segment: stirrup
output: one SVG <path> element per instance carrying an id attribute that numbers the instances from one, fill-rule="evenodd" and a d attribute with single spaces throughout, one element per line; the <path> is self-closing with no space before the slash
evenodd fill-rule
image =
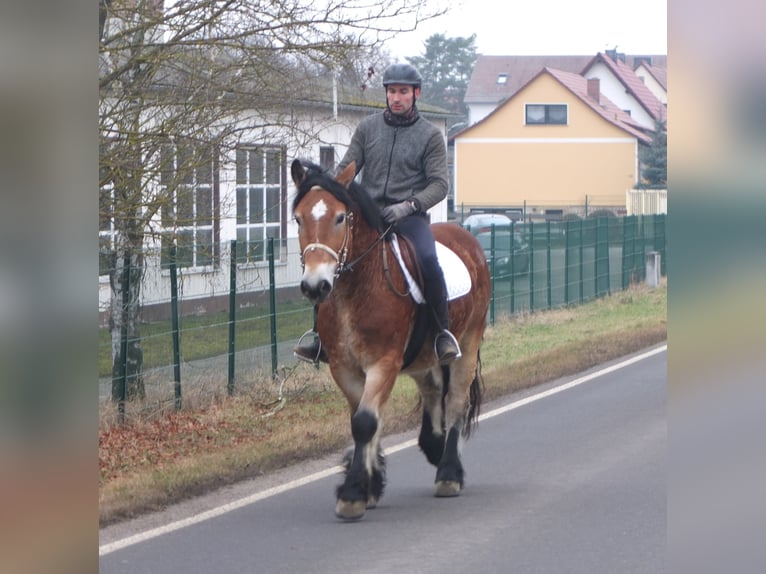
<path id="1" fill-rule="evenodd" d="M 312 328 L 303 334 L 294 348 L 294 356 L 300 360 L 312 364 L 317 368 L 321 360 L 327 362 L 327 358 L 318 335 Z M 303 339 L 308 336 L 313 336 L 313 342 L 302 346 Z"/>
<path id="2" fill-rule="evenodd" d="M 462 353 L 459 344 L 453 334 L 448 329 L 443 329 L 434 337 L 434 352 L 441 365 L 447 364 L 456 359 L 462 357 Z M 449 350 L 445 353 L 440 355 L 438 347 L 438 341 L 443 337 L 448 337 L 455 351 Z"/>

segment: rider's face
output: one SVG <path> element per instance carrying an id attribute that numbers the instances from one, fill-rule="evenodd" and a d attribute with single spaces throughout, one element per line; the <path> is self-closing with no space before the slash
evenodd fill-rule
<path id="1" fill-rule="evenodd" d="M 419 95 L 420 90 L 409 85 L 401 84 L 391 84 L 386 87 L 386 96 L 388 105 L 392 112 L 397 115 L 407 115 L 412 108 L 416 97 Z"/>

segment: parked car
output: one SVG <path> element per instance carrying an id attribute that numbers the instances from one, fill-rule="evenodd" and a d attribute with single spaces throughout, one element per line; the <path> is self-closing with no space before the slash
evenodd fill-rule
<path id="1" fill-rule="evenodd" d="M 510 277 L 512 272 L 515 276 L 529 273 L 531 252 L 528 244 L 524 240 L 522 234 L 517 232 L 513 234 L 513 246 L 511 242 L 511 231 L 495 228 L 494 257 L 494 272 L 496 278 Z M 492 231 L 478 233 L 476 236 L 484 251 L 487 262 L 491 271 L 493 254 L 492 245 Z"/>
<path id="2" fill-rule="evenodd" d="M 495 213 L 483 213 L 479 214 L 474 214 L 470 215 L 463 221 L 462 226 L 470 231 L 474 235 L 481 233 L 490 231 L 493 224 L 496 227 L 510 227 L 511 223 L 511 219 L 506 215 Z"/>

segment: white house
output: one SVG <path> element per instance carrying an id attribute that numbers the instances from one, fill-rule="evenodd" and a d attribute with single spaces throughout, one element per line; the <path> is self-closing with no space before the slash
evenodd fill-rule
<path id="1" fill-rule="evenodd" d="M 667 106 L 667 69 L 664 67 L 656 66 L 651 63 L 651 58 L 641 60 L 635 69 L 635 74 L 657 98 L 661 102 Z"/>
<path id="2" fill-rule="evenodd" d="M 646 129 L 653 130 L 657 120 L 666 120 L 666 106 L 647 86 L 636 74 L 628 63 L 625 55 L 612 50 L 603 53 L 597 53 L 582 71 L 581 75 L 588 79 L 597 77 L 600 81 L 600 88 L 602 93 Z"/>
<path id="3" fill-rule="evenodd" d="M 237 291 L 262 292 L 268 288 L 268 260 L 266 249 L 268 239 L 273 237 L 275 250 L 275 279 L 280 288 L 299 285 L 301 272 L 296 226 L 291 215 L 291 205 L 295 190 L 289 175 L 289 164 L 296 158 L 307 159 L 332 169 L 345 152 L 355 127 L 362 118 L 382 110 L 383 92 L 379 94 L 357 93 L 347 96 L 342 92 L 335 100 L 291 102 L 291 128 L 283 127 L 270 132 L 248 130 L 247 126 L 269 124 L 242 113 L 237 121 L 241 124 L 236 145 L 218 154 L 202 147 L 192 153 L 207 154 L 205 165 L 195 170 L 189 204 L 173 206 L 176 211 L 188 210 L 190 215 L 185 226 L 175 226 L 183 313 L 201 313 L 225 307 L 229 286 L 230 245 L 233 239 L 238 241 Z M 147 234 L 145 245 L 145 272 L 141 292 L 141 303 L 146 319 L 151 319 L 152 306 L 165 305 L 170 298 L 169 271 L 161 243 Z M 107 322 L 112 294 L 106 267 L 101 267 L 99 281 L 99 314 L 102 325 Z M 455 115 L 420 102 L 419 106 L 422 117 L 440 127 L 446 139 L 448 121 Z M 108 251 L 115 229 L 108 223 L 100 227 L 100 246 Z M 429 211 L 432 221 L 447 221 L 447 203 L 446 199 Z M 166 164 L 171 167 L 181 154 L 178 146 L 168 144 Z M 168 227 L 163 221 L 165 209 L 160 209 L 152 220 L 152 228 L 161 230 Z M 161 176 L 153 185 L 160 187 L 164 184 Z"/>

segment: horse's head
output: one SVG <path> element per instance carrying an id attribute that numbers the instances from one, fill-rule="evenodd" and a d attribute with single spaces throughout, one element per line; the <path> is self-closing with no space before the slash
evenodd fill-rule
<path id="1" fill-rule="evenodd" d="M 324 300 L 332 291 L 334 279 L 342 270 L 347 258 L 354 216 L 347 190 L 355 175 L 355 165 L 352 161 L 335 180 L 313 165 L 307 171 L 299 160 L 295 159 L 291 167 L 291 175 L 298 192 L 293 204 L 293 214 L 299 230 L 299 240 L 303 270 L 303 274 L 300 286 L 303 294 L 313 303 L 318 303 Z"/>

